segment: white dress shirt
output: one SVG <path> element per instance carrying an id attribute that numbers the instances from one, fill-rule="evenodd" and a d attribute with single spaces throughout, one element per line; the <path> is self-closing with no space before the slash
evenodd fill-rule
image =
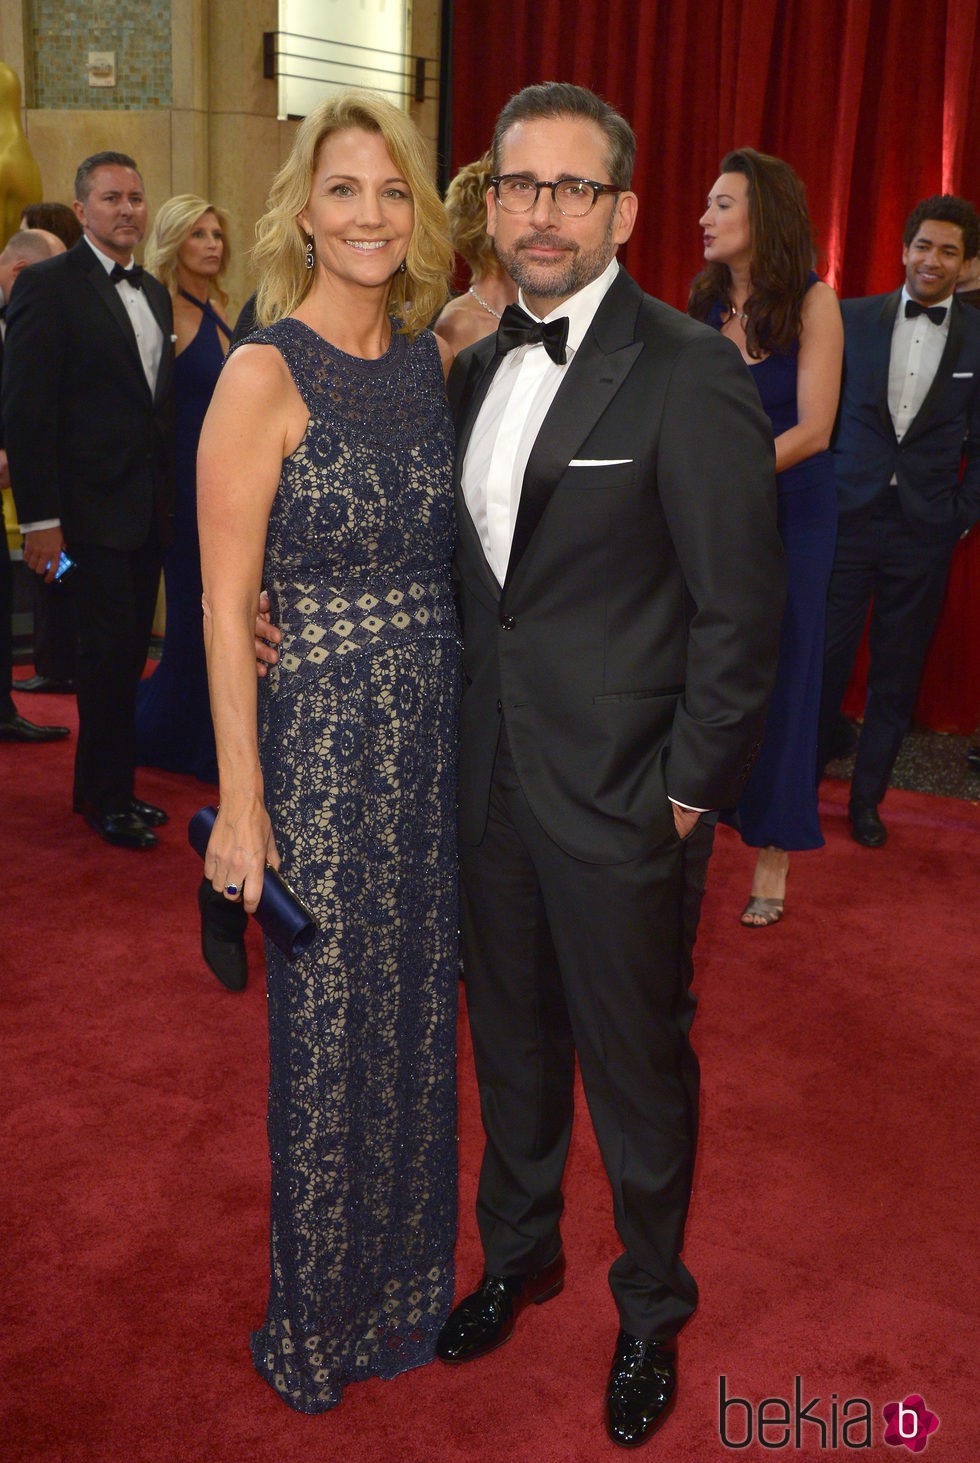
<path id="1" fill-rule="evenodd" d="M 541 343 L 523 346 L 508 352 L 498 367 L 469 438 L 462 474 L 462 491 L 491 568 L 501 586 L 505 578 L 528 459 L 540 429 L 574 355 L 579 348 L 601 302 L 620 271 L 615 258 L 601 275 L 543 318 L 547 322 L 567 316 L 569 323 L 565 366 L 554 363 Z M 521 292 L 518 303 L 534 318 Z"/>
<path id="2" fill-rule="evenodd" d="M 932 384 L 947 342 L 951 312 L 952 296 L 936 304 L 946 307 L 943 324 L 934 324 L 925 313 L 912 318 L 905 317 L 905 304 L 911 297 L 907 289 L 903 287 L 892 335 L 888 381 L 888 404 L 897 439 L 900 443 L 920 409 Z"/>

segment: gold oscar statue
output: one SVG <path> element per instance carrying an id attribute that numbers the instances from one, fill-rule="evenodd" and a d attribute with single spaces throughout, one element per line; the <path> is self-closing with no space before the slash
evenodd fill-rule
<path id="1" fill-rule="evenodd" d="M 30 203 L 40 202 L 43 196 L 41 175 L 22 125 L 21 116 L 21 90 L 19 78 L 9 66 L 0 61 L 0 249 L 4 246 L 11 236 L 18 230 L 23 207 Z"/>

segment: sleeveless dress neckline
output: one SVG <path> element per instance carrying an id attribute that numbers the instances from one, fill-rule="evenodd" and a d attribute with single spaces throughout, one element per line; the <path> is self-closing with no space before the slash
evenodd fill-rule
<path id="1" fill-rule="evenodd" d="M 203 317 L 210 320 L 230 341 L 232 334 L 232 329 L 213 307 L 210 300 L 202 301 L 182 288 L 178 288 L 177 293 L 183 298 L 198 307 L 201 311 Z"/>
<path id="2" fill-rule="evenodd" d="M 311 326 L 294 316 L 285 316 L 279 324 L 291 324 L 297 326 L 314 337 L 322 347 L 355 369 L 386 367 L 400 360 L 408 343 L 407 337 L 401 333 L 400 323 L 395 317 L 391 317 L 391 336 L 386 350 L 379 357 L 367 358 L 346 352 L 328 340 Z"/>

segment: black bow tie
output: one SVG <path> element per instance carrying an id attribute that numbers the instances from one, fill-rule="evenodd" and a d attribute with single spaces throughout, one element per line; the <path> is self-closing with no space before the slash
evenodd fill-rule
<path id="1" fill-rule="evenodd" d="M 533 319 L 516 305 L 508 305 L 501 316 L 496 335 L 496 348 L 499 355 L 524 345 L 541 343 L 552 360 L 558 365 L 566 364 L 566 346 L 569 323 L 568 316 L 547 323 Z"/>
<path id="2" fill-rule="evenodd" d="M 142 288 L 142 277 L 143 271 L 141 266 L 137 264 L 132 265 L 128 270 L 116 262 L 110 272 L 109 278 L 114 285 L 123 280 L 137 290 Z"/>
<path id="3" fill-rule="evenodd" d="M 905 304 L 905 318 L 915 318 L 925 313 L 931 322 L 937 325 L 943 325 L 946 315 L 947 309 L 945 305 L 940 306 L 928 307 L 916 301 L 908 299 Z"/>

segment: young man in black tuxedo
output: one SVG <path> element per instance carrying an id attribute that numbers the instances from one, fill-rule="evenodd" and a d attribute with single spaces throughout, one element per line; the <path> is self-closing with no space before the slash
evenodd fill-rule
<path id="1" fill-rule="evenodd" d="M 31 743 L 55 741 L 68 736 L 68 727 L 39 725 L 20 715 L 12 698 L 12 636 L 13 574 L 6 531 L 0 516 L 0 741 Z M 0 312 L 4 317 L 0 322 L 0 377 L 2 373 L 6 308 L 16 279 L 24 269 L 41 260 L 63 251 L 62 241 L 40 228 L 15 233 L 0 254 Z M 9 470 L 0 422 L 0 489 L 9 487 Z"/>
<path id="2" fill-rule="evenodd" d="M 150 849 L 167 814 L 133 795 L 135 690 L 143 670 L 158 587 L 162 554 L 172 526 L 173 376 L 172 310 L 168 290 L 133 264 L 133 251 L 146 232 L 147 208 L 142 181 L 132 157 L 108 151 L 84 160 L 76 175 L 74 208 L 85 233 L 72 249 L 25 272 L 8 310 L 3 396 L 6 443 L 27 564 L 50 584 L 63 549 L 73 561 L 78 629 L 77 681 L 79 729 L 73 806 L 105 841 L 129 849 Z"/>
<path id="3" fill-rule="evenodd" d="M 955 289 L 965 262 L 976 257 L 980 243 L 980 220 L 971 203 L 950 194 L 919 202 L 905 225 L 902 256 L 906 283 L 891 294 L 841 301 L 845 333 L 844 378 L 833 451 L 839 501 L 838 541 L 829 592 L 820 739 L 821 766 L 829 757 L 840 710 L 870 605 L 868 693 L 852 779 L 849 809 L 852 837 L 866 847 L 881 847 L 888 836 L 878 811 L 912 714 L 925 658 L 941 610 L 952 553 L 958 539 L 980 516 L 980 314 L 956 298 Z"/>

